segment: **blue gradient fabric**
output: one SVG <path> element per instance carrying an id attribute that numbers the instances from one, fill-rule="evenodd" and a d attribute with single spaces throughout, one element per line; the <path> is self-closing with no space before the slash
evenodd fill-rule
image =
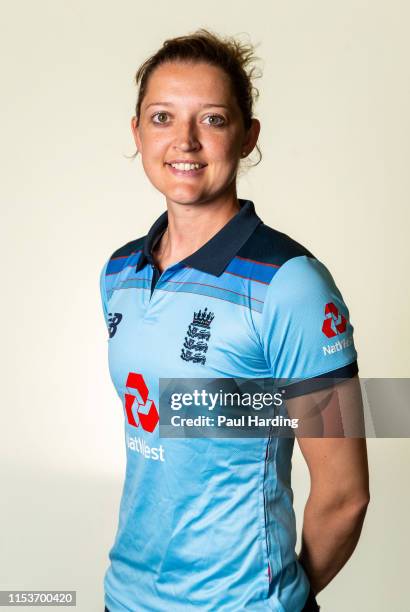
<path id="1" fill-rule="evenodd" d="M 155 408 L 159 405 L 159 378 L 295 378 L 306 380 L 335 373 L 348 377 L 357 374 L 357 357 L 348 310 L 329 270 L 303 246 L 260 221 L 250 200 L 239 200 L 241 209 L 213 239 L 193 255 L 167 268 L 161 275 L 155 268 L 151 252 L 167 223 L 167 212 L 160 216 L 147 235 L 122 245 L 104 263 L 100 277 L 102 306 L 108 333 L 108 361 L 110 375 L 119 397 L 119 417 L 123 418 L 126 468 L 115 540 L 109 552 L 109 562 L 104 578 L 105 604 L 111 612 L 264 611 L 301 612 L 309 595 L 309 581 L 295 554 L 296 532 L 291 473 L 294 438 L 160 438 Z M 206 321 L 192 344 L 190 334 L 198 320 Z"/>

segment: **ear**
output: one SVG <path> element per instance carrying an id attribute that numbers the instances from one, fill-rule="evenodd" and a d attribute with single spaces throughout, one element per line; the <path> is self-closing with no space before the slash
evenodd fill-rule
<path id="1" fill-rule="evenodd" d="M 142 148 L 142 144 L 140 136 L 140 129 L 138 125 L 136 116 L 131 117 L 131 128 L 134 140 L 134 141 L 139 152 L 140 152 Z"/>
<path id="2" fill-rule="evenodd" d="M 251 126 L 246 133 L 245 138 L 242 144 L 242 150 L 246 150 L 248 156 L 252 152 L 256 145 L 259 135 L 261 126 L 259 120 L 253 117 L 252 121 Z"/>

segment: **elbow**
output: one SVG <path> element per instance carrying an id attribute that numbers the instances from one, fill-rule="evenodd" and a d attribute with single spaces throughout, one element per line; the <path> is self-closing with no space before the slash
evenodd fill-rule
<path id="1" fill-rule="evenodd" d="M 368 506 L 370 502 L 370 495 L 367 496 L 362 498 L 356 502 L 356 506 L 357 512 L 361 515 L 365 515 L 367 511 Z"/>
<path id="2" fill-rule="evenodd" d="M 343 506 L 346 513 L 353 518 L 357 518 L 359 520 L 364 518 L 367 512 L 368 507 L 370 502 L 370 494 L 368 490 L 359 494 L 352 495 L 345 498 Z"/>
<path id="3" fill-rule="evenodd" d="M 361 511 L 365 514 L 370 503 L 370 493 L 368 490 L 358 501 L 358 506 Z"/>
<path id="4" fill-rule="evenodd" d="M 313 506 L 317 506 L 328 512 L 334 512 L 343 515 L 347 518 L 358 519 L 365 516 L 370 500 L 370 494 L 368 490 L 360 491 L 347 491 L 341 492 L 340 490 L 324 497 L 319 497 L 311 496 L 311 501 Z"/>

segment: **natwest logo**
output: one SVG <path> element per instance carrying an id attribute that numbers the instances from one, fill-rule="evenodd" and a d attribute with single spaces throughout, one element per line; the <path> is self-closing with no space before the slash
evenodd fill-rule
<path id="1" fill-rule="evenodd" d="M 149 391 L 142 375 L 131 371 L 128 375 L 126 383 L 127 391 L 125 394 L 125 410 L 127 418 L 129 424 L 135 427 L 141 426 L 143 430 L 152 433 L 156 427 L 159 421 L 159 415 L 157 409 L 153 400 L 149 399 Z"/>
<path id="2" fill-rule="evenodd" d="M 339 334 L 344 333 L 346 329 L 347 321 L 345 317 L 339 311 L 333 302 L 331 302 L 326 304 L 325 309 L 325 317 L 322 327 L 322 331 L 329 339 Z"/>

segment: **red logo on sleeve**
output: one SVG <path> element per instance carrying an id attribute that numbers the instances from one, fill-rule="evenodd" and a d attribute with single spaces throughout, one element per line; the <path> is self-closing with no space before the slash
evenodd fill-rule
<path id="1" fill-rule="evenodd" d="M 325 309 L 325 318 L 322 327 L 322 332 L 329 338 L 331 338 L 346 331 L 347 320 L 338 310 L 334 303 L 331 302 L 326 304 Z"/>
<path id="2" fill-rule="evenodd" d="M 159 415 L 154 402 L 148 397 L 149 393 L 147 386 L 142 375 L 131 371 L 128 375 L 126 383 L 127 390 L 132 390 L 132 393 L 125 393 L 125 409 L 128 422 L 131 426 L 138 427 L 141 425 L 142 429 L 151 433 L 153 432 L 159 420 Z M 137 423 L 136 416 L 138 420 Z"/>

